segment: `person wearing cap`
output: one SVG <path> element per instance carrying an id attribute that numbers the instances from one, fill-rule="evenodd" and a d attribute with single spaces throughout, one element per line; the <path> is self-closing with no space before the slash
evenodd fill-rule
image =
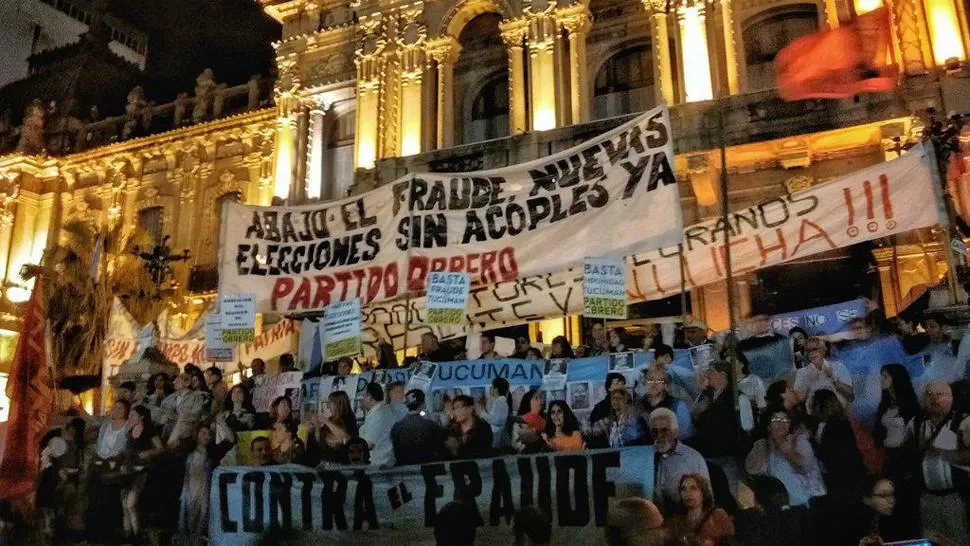
<path id="1" fill-rule="evenodd" d="M 398 466 L 423 464 L 444 459 L 445 455 L 444 447 L 447 433 L 435 422 L 422 415 L 425 402 L 425 393 L 418 389 L 412 389 L 406 393 L 404 401 L 409 413 L 402 419 L 393 425 L 390 435 Z"/>
<path id="2" fill-rule="evenodd" d="M 677 343 L 676 348 L 688 348 L 708 344 L 714 344 L 714 341 L 707 337 L 708 329 L 705 322 L 696 318 L 690 317 L 683 323 L 683 340 Z"/>
<path id="3" fill-rule="evenodd" d="M 648 500 L 637 497 L 630 497 L 618 500 L 609 507 L 605 530 L 606 542 L 608 546 L 661 546 L 667 542 L 667 533 L 664 527 L 664 518 L 656 505 Z"/>

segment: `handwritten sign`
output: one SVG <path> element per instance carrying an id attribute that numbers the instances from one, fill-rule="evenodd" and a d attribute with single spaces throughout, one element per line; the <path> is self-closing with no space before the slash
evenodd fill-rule
<path id="1" fill-rule="evenodd" d="M 627 319 L 627 309 L 626 268 L 623 259 L 587 258 L 585 263 L 583 283 L 584 299 L 583 315 L 588 318 L 621 319 Z"/>
<path id="2" fill-rule="evenodd" d="M 433 272 L 428 274 L 427 291 L 427 313 L 426 322 L 433 324 L 464 324 L 466 315 L 469 295 L 470 275 L 466 273 Z"/>
<path id="3" fill-rule="evenodd" d="M 207 361 L 216 362 L 229 362 L 233 361 L 233 344 L 223 343 L 222 334 L 221 316 L 216 314 L 206 316 L 205 333 L 205 355 Z"/>
<path id="4" fill-rule="evenodd" d="M 222 328 L 222 342 L 229 344 L 249 343 L 255 339 L 255 294 L 226 294 L 221 297 L 219 314 Z"/>
<path id="5" fill-rule="evenodd" d="M 324 312 L 323 337 L 325 359 L 332 360 L 346 356 L 355 356 L 359 354 L 361 349 L 361 308 L 359 299 L 333 303 L 326 307 Z"/>

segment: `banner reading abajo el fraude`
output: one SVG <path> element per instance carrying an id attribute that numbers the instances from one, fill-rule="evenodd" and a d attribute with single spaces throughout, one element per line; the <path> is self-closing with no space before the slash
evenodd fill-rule
<path id="1" fill-rule="evenodd" d="M 297 543 L 398 544 L 434 544 L 433 523 L 437 512 L 457 495 L 468 499 L 481 518 L 475 544 L 485 546 L 510 544 L 513 513 L 522 506 L 536 505 L 550 514 L 557 545 L 600 544 L 610 501 L 627 496 L 652 497 L 654 454 L 652 447 L 640 446 L 616 450 L 445 462 L 381 470 L 364 467 L 318 470 L 294 465 L 270 467 L 218 467 L 211 481 L 209 518 L 210 544 L 240 546 L 261 544 L 264 536 L 285 534 Z"/>
<path id="2" fill-rule="evenodd" d="M 321 310 L 332 302 L 360 299 L 363 305 L 391 300 L 409 291 L 422 293 L 430 271 L 468 272 L 472 282 L 488 284 L 580 266 L 587 256 L 620 257 L 677 243 L 682 229 L 679 189 L 672 169 L 673 143 L 667 107 L 659 107 L 601 136 L 555 155 L 500 169 L 467 173 L 412 174 L 361 195 L 334 202 L 292 207 L 261 207 L 232 203 L 225 208 L 220 236 L 220 294 L 255 294 L 259 312 L 293 313 Z"/>
<path id="3" fill-rule="evenodd" d="M 920 144 L 897 159 L 875 165 L 793 194 L 779 196 L 757 205 L 733 211 L 727 226 L 719 218 L 684 228 L 681 233 L 682 253 L 676 243 L 650 252 L 637 253 L 627 259 L 627 283 L 630 303 L 664 298 L 680 293 L 681 261 L 688 291 L 726 278 L 724 232 L 729 231 L 734 275 L 738 275 L 814 254 L 915 229 L 930 227 L 939 224 L 937 200 L 933 187 L 931 158 Z M 578 267 L 554 273 L 526 276 L 513 281 L 471 286 L 468 310 L 469 323 L 483 330 L 583 312 L 583 270 Z M 422 331 L 433 331 L 441 337 L 463 334 L 464 328 L 424 325 L 425 309 L 424 298 L 414 297 L 364 306 L 365 351 L 373 351 L 379 338 L 393 341 L 396 346 L 403 346 L 405 323 L 410 323 L 409 345 L 417 344 Z"/>

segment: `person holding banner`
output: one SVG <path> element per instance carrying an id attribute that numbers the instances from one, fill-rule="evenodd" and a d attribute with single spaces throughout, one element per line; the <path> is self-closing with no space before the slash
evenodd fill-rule
<path id="1" fill-rule="evenodd" d="M 481 353 L 477 360 L 496 359 L 502 358 L 499 354 L 495 352 L 495 338 L 494 334 L 488 333 L 482 333 L 480 336 L 480 347 Z"/>
<path id="2" fill-rule="evenodd" d="M 437 423 L 425 417 L 423 413 L 426 398 L 424 392 L 418 389 L 412 389 L 406 393 L 405 398 L 408 414 L 391 428 L 391 439 L 397 463 L 399 466 L 424 464 L 445 459 L 444 449 L 446 438 L 446 433 Z"/>
<path id="3" fill-rule="evenodd" d="M 552 341 L 550 348 L 550 359 L 575 358 L 575 355 L 569 342 L 565 336 L 557 336 Z"/>
<path id="4" fill-rule="evenodd" d="M 646 385 L 646 392 L 640 403 L 640 414 L 647 417 L 656 409 L 662 407 L 672 410 L 676 415 L 681 426 L 678 435 L 678 439 L 685 441 L 695 436 L 690 410 L 685 402 L 670 395 L 668 391 L 671 378 L 660 366 L 645 369 L 644 374 Z"/>
<path id="5" fill-rule="evenodd" d="M 848 370 L 841 362 L 827 360 L 828 350 L 826 343 L 818 337 L 811 337 L 806 342 L 806 353 L 809 359 L 809 365 L 796 371 L 793 388 L 806 403 L 806 407 L 809 415 L 813 414 L 814 406 L 813 399 L 814 393 L 822 389 L 828 389 L 836 394 L 842 406 L 845 407 L 854 400 L 854 394 L 851 375 Z"/>
<path id="6" fill-rule="evenodd" d="M 617 448 L 644 443 L 646 429 L 640 416 L 633 408 L 631 395 L 624 389 L 613 389 L 609 394 L 611 405 L 611 414 L 606 418 L 590 424 L 590 438 L 606 438 L 606 445 L 611 448 Z"/>

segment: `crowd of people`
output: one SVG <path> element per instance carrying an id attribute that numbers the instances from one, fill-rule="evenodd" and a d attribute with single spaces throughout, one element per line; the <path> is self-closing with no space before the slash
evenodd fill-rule
<path id="1" fill-rule="evenodd" d="M 158 374 L 149 379 L 144 397 L 132 383 L 120 384 L 109 415 L 100 426 L 93 446 L 85 445 L 87 421 L 76 417 L 44 437 L 43 473 L 37 498 L 49 537 L 119 534 L 129 542 L 141 539 L 147 530 L 175 535 L 181 544 L 202 544 L 206 537 L 210 478 L 215 465 L 235 463 L 240 431 L 267 430 L 248 444 L 250 465 L 290 464 L 384 468 L 446 460 L 651 445 L 656 449 L 653 499 L 624 499 L 611 506 L 606 538 L 614 545 L 827 544 L 855 546 L 866 541 L 914 539 L 927 533 L 951 544 L 967 544 L 967 508 L 970 504 L 970 411 L 964 382 L 929 379 L 916 389 L 906 367 L 896 363 L 873 363 L 880 370 L 882 392 L 875 424 L 870 428 L 852 413 L 853 380 L 842 364 L 829 355 L 829 342 L 793 330 L 790 373 L 765 381 L 750 372 L 743 353 L 718 347 L 701 321 L 688 321 L 683 331 L 682 346 L 714 344 L 722 357 L 694 375 L 692 386 L 673 381 L 674 350 L 653 337 L 638 343 L 621 328 L 609 330 L 597 323 L 587 344 L 578 352 L 563 336 L 552 340 L 547 358 L 572 358 L 647 349 L 654 357 L 633 385 L 619 372 L 606 375 L 604 397 L 581 420 L 565 400 L 546 400 L 542 389 L 532 388 L 514 405 L 507 379 L 493 379 L 487 396 L 478 399 L 462 394 L 445 398 L 443 411 L 430 411 L 425 392 L 400 383 L 368 384 L 361 400 L 365 415 L 359 423 L 352 399 L 342 389 L 329 394 L 319 413 L 297 420 L 289 397 L 276 398 L 266 414 L 255 411 L 252 394 L 266 364 L 253 360 L 251 377 L 230 388 L 216 366 L 203 371 L 189 364 L 176 378 Z M 440 545 L 474 544 L 475 525 L 463 525 L 461 500 L 443 507 L 434 532 Z M 532 507 L 516 515 L 515 533 L 520 544 L 553 544 L 548 517 Z M 414 366 L 424 361 L 445 362 L 462 357 L 427 333 Z M 947 337 L 924 320 L 923 331 L 896 331 L 906 345 L 924 348 Z M 737 404 L 748 404 L 759 425 L 748 431 L 738 425 Z M 510 357 L 534 359 L 545 357 L 523 337 Z M 481 336 L 480 358 L 498 358 L 493 336 Z M 354 362 L 344 359 L 330 364 L 329 374 L 350 375 Z M 761 336 L 779 336 L 760 327 L 760 316 L 751 321 Z"/>

